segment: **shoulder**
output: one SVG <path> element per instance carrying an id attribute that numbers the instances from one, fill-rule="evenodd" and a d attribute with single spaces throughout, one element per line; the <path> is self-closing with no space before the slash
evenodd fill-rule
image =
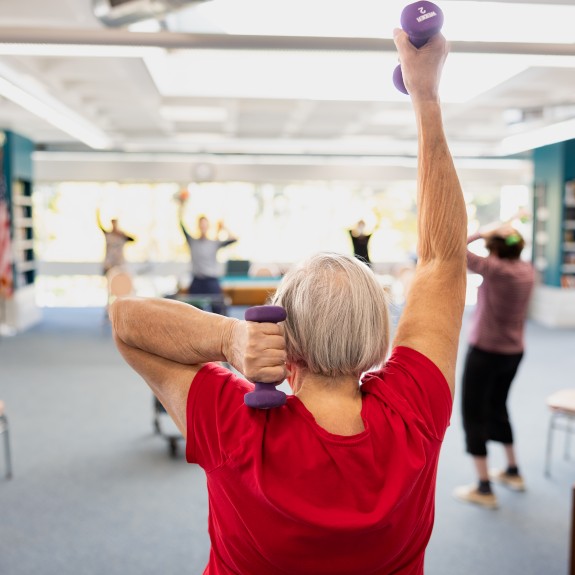
<path id="1" fill-rule="evenodd" d="M 529 261 L 523 260 L 519 260 L 519 262 L 521 266 L 525 271 L 525 272 L 534 276 L 536 274 L 536 270 L 534 265 Z"/>
<path id="2" fill-rule="evenodd" d="M 493 266 L 495 273 L 504 277 L 513 277 L 521 279 L 535 278 L 535 269 L 531 262 L 523 260 L 516 260 L 502 259 L 495 257 L 492 258 L 497 261 Z"/>
<path id="3" fill-rule="evenodd" d="M 524 260 L 516 261 L 515 273 L 516 281 L 522 286 L 531 288 L 534 286 L 536 279 L 536 272 L 535 268 L 532 263 Z"/>
<path id="4" fill-rule="evenodd" d="M 422 379 L 431 380 L 439 387 L 447 387 L 447 382 L 445 377 L 435 363 L 424 354 L 410 347 L 401 345 L 394 347 L 390 356 L 381 370 L 371 373 L 383 379 L 409 379 L 418 380 Z"/>
<path id="5" fill-rule="evenodd" d="M 365 375 L 363 379 L 362 391 L 373 395 L 387 406 L 399 412 L 405 420 L 414 419 L 420 421 L 428 434 L 441 440 L 450 421 L 453 401 L 449 385 L 439 367 L 423 354 L 414 349 L 402 345 L 394 348 L 390 357 L 382 369 Z"/>
<path id="6" fill-rule="evenodd" d="M 244 394 L 253 389 L 253 385 L 217 363 L 207 363 L 198 371 L 189 389 L 186 411 L 187 433 L 186 452 L 187 462 L 200 464 L 204 469 L 209 470 L 217 467 L 235 450 L 240 447 L 250 427 L 252 415 L 244 403 Z"/>
<path id="7" fill-rule="evenodd" d="M 198 371 L 194 378 L 193 383 L 190 389 L 188 400 L 188 407 L 194 407 L 194 402 L 202 402 L 213 399 L 222 398 L 227 399 L 231 401 L 239 399 L 243 400 L 243 394 L 253 389 L 253 385 L 246 380 L 240 377 L 228 369 L 217 363 L 207 363 Z M 215 405 L 210 408 L 214 410 L 227 408 L 228 404 L 227 403 Z"/>

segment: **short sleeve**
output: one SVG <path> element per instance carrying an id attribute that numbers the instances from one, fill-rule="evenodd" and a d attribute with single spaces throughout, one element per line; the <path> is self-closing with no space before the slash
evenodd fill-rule
<path id="1" fill-rule="evenodd" d="M 403 346 L 397 346 L 393 351 L 389 359 L 381 370 L 366 374 L 363 379 L 362 390 L 376 396 L 396 410 L 405 420 L 415 418 L 427 435 L 442 440 L 449 425 L 453 405 L 453 401 L 448 383 L 439 369 L 429 358 L 417 351 Z"/>
<path id="2" fill-rule="evenodd" d="M 237 446 L 241 444 L 243 433 L 243 423 L 247 416 L 244 400 L 245 393 L 254 389 L 252 384 L 217 364 L 210 363 L 201 368 L 193 380 L 188 394 L 186 411 L 187 425 L 186 460 L 190 463 L 197 463 L 208 472 L 220 466 Z"/>

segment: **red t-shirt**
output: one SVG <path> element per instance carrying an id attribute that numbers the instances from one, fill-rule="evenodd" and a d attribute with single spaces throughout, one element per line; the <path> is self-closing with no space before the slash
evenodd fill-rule
<path id="1" fill-rule="evenodd" d="M 200 464 L 206 472 L 209 497 L 210 562 L 203 575 L 422 575 L 424 554 L 433 527 L 436 472 L 441 443 L 451 415 L 452 400 L 448 384 L 438 368 L 425 356 L 409 348 L 397 346 L 382 370 L 364 375 L 362 386 L 364 431 L 354 436 L 333 435 L 319 426 L 301 401 L 290 395 L 284 407 L 258 411 L 244 406 L 243 395 L 254 386 L 214 363 L 206 365 L 197 374 L 190 388 L 187 407 L 187 462 Z"/>

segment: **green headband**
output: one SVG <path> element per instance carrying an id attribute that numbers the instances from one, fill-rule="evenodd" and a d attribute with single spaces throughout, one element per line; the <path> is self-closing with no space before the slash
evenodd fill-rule
<path id="1" fill-rule="evenodd" d="M 521 237 L 517 234 L 511 234 L 505 238 L 505 241 L 506 245 L 511 246 L 518 244 L 521 240 Z"/>

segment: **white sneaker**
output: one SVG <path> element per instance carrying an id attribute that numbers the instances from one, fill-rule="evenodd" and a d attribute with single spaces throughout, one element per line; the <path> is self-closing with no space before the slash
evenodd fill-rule
<path id="1" fill-rule="evenodd" d="M 499 506 L 495 494 L 491 493 L 486 494 L 479 491 L 476 483 L 472 485 L 458 487 L 454 490 L 453 495 L 456 499 L 466 502 L 476 504 L 483 507 L 491 509 L 497 509 Z"/>
<path id="2" fill-rule="evenodd" d="M 497 483 L 505 486 L 512 490 L 519 492 L 522 492 L 526 490 L 524 479 L 519 475 L 512 475 L 507 473 L 506 470 L 490 470 L 489 472 L 490 480 Z"/>

